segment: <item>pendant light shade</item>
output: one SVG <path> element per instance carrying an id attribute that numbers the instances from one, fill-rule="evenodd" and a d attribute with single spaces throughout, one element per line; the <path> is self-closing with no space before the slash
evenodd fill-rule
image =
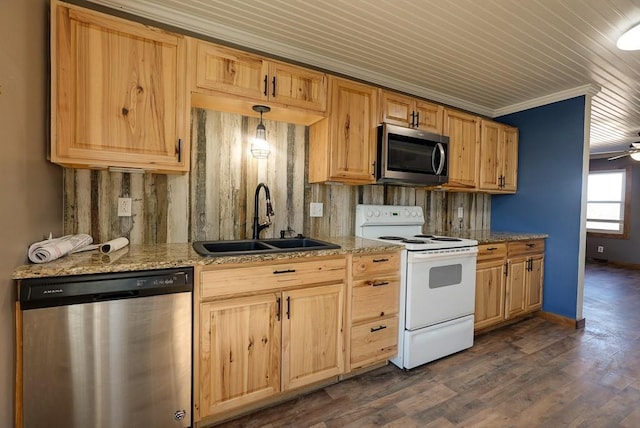
<path id="1" fill-rule="evenodd" d="M 258 105 L 253 106 L 253 110 L 260 113 L 260 122 L 256 129 L 256 135 L 251 145 L 251 152 L 253 157 L 257 159 L 267 159 L 270 153 L 270 148 L 268 143 L 266 140 L 266 129 L 263 123 L 262 114 L 270 111 L 270 107 L 266 106 Z"/>
<path id="2" fill-rule="evenodd" d="M 640 50 L 640 22 L 627 31 L 621 36 L 618 39 L 616 44 L 619 49 L 628 51 L 633 50 Z"/>
<path id="3" fill-rule="evenodd" d="M 631 153 L 630 156 L 633 160 L 638 161 L 640 161 L 640 152 L 634 152 L 636 153 Z"/>

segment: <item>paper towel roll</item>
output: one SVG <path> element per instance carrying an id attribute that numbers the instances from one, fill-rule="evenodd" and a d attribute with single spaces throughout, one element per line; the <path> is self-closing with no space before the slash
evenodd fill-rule
<path id="1" fill-rule="evenodd" d="M 114 239 L 100 245 L 99 250 L 102 254 L 107 254 L 120 249 L 128 245 L 130 241 L 124 237 L 120 237 L 115 239 Z"/>

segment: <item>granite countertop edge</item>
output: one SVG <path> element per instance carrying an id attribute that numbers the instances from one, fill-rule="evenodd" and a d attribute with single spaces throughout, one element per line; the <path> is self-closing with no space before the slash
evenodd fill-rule
<path id="1" fill-rule="evenodd" d="M 102 254 L 96 251 L 72 254 L 48 263 L 38 264 L 28 264 L 20 266 L 13 271 L 12 278 L 16 280 L 37 278 L 148 270 L 188 267 L 222 264 L 247 263 L 269 261 L 352 254 L 371 253 L 386 251 L 400 250 L 403 246 L 367 239 L 348 236 L 344 237 L 318 237 L 322 240 L 340 245 L 340 249 L 315 250 L 247 255 L 240 255 L 217 257 L 210 257 L 202 256 L 193 250 L 192 243 L 130 245 L 122 249 L 109 254 Z"/>
<path id="2" fill-rule="evenodd" d="M 194 251 L 191 243 L 131 245 L 110 254 L 103 254 L 93 251 L 66 256 L 52 262 L 41 264 L 29 264 L 18 267 L 13 271 L 12 278 L 16 280 L 33 278 L 66 276 L 161 269 L 223 264 L 246 263 L 351 254 L 371 253 L 398 250 L 403 246 L 350 236 L 317 238 L 340 245 L 340 249 L 317 250 L 234 256 L 212 257 L 201 256 Z M 481 230 L 458 232 L 447 232 L 447 236 L 457 237 L 477 240 L 480 245 L 484 244 L 522 240 L 548 238 L 547 234 Z"/>

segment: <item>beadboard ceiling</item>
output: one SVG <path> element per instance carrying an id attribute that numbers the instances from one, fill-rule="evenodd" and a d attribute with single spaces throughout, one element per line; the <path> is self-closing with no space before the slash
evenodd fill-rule
<path id="1" fill-rule="evenodd" d="M 628 52 L 618 50 L 615 45 L 617 37 L 640 20 L 640 1 L 634 0 L 267 0 L 89 0 L 95 3 L 206 35 L 215 39 L 357 78 L 492 117 L 584 94 L 593 94 L 590 137 L 592 154 L 627 149 L 630 142 L 640 140 L 640 51 Z"/>

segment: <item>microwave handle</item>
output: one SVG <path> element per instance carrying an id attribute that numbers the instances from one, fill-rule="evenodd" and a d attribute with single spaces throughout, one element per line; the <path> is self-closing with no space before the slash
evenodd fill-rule
<path id="1" fill-rule="evenodd" d="M 432 167 L 435 172 L 435 175 L 441 175 L 442 172 L 444 168 L 446 160 L 445 157 L 445 153 L 444 149 L 443 144 L 438 142 L 435 147 L 435 149 L 437 149 L 432 152 Z M 439 164 L 436 169 L 435 162 L 435 156 L 436 150 L 439 151 L 440 155 L 440 160 Z"/>

